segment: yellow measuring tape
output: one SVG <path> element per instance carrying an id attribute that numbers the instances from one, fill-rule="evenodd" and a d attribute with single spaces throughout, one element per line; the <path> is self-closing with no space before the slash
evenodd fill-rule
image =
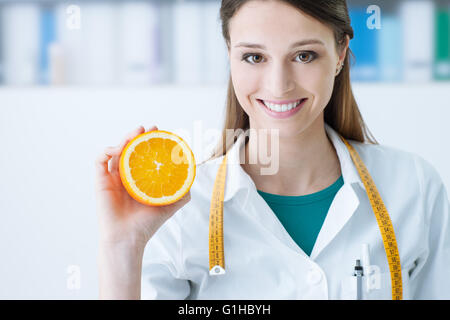
<path id="1" fill-rule="evenodd" d="M 346 145 L 350 153 L 352 159 L 364 184 L 366 190 L 380 230 L 389 266 L 391 276 L 392 296 L 392 300 L 401 300 L 403 291 L 402 286 L 402 278 L 400 260 L 396 239 L 392 223 L 386 208 L 368 171 L 355 149 L 348 143 L 344 137 L 340 136 L 343 141 Z M 216 176 L 211 202 L 209 222 L 209 261 L 210 275 L 219 275 L 225 273 L 224 245 L 223 244 L 223 203 L 225 186 L 227 154 L 225 154 Z"/>
<path id="2" fill-rule="evenodd" d="M 356 151 L 342 136 L 340 136 L 349 150 L 352 159 L 355 164 L 366 190 L 379 227 L 381 234 L 389 266 L 391 276 L 392 298 L 394 300 L 402 300 L 402 278 L 400 260 L 396 239 L 392 223 L 388 212 L 381 198 L 373 180 L 370 175 L 366 167 Z"/>
<path id="3" fill-rule="evenodd" d="M 210 274 L 213 275 L 225 274 L 224 248 L 223 241 L 223 205 L 225 181 L 226 177 L 227 159 L 227 154 L 225 154 L 224 158 L 219 168 L 217 175 L 216 175 L 210 209 L 209 226 L 209 254 Z"/>

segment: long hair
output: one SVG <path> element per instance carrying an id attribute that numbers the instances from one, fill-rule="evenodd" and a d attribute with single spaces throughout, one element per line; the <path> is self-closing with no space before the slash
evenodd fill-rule
<path id="1" fill-rule="evenodd" d="M 345 138 L 365 143 L 378 144 L 364 122 L 353 94 L 350 79 L 350 54 L 353 62 L 355 57 L 348 47 L 342 70 L 335 78 L 332 95 L 324 111 L 324 121 L 337 132 Z M 346 34 L 352 40 L 354 35 L 350 22 L 346 0 L 277 0 L 285 2 L 320 21 L 330 27 L 334 32 L 336 47 L 340 52 L 344 47 Z M 240 129 L 245 132 L 249 129 L 249 118 L 238 101 L 233 86 L 230 73 L 227 92 L 225 116 L 221 137 L 210 158 L 202 162 L 202 163 L 226 154 L 229 148 L 233 145 L 237 138 L 236 136 L 230 141 L 229 133 Z M 221 0 L 220 16 L 222 28 L 222 34 L 228 48 L 230 47 L 229 21 L 241 6 L 251 0 Z"/>

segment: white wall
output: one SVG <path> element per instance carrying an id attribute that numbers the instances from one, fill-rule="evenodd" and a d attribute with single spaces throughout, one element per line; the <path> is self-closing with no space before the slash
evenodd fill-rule
<path id="1" fill-rule="evenodd" d="M 93 184 L 95 158 L 105 147 L 118 145 L 124 135 L 139 125 L 147 128 L 155 124 L 161 129 L 177 132 L 189 141 L 188 136 L 181 134 L 180 128 L 194 135 L 195 125 L 198 130 L 221 127 L 226 87 L 169 87 L 145 88 L 28 88 L 0 88 L 0 136 L 2 147 L 0 154 L 0 299 L 96 299 L 98 291 L 97 274 L 97 225 Z M 393 146 L 420 154 L 435 165 L 450 190 L 449 148 L 450 128 L 447 120 L 450 116 L 450 84 L 405 85 L 357 84 L 354 89 L 363 116 L 372 132 L 380 143 Z M 68 289 L 67 282 L 70 277 L 67 268 L 72 265 L 78 266 L 81 273 L 80 289 Z"/>

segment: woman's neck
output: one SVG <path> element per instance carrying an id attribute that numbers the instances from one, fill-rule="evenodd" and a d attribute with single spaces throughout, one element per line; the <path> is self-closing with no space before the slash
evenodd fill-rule
<path id="1" fill-rule="evenodd" d="M 255 153 L 259 153 L 257 147 L 258 141 L 255 135 L 250 134 L 249 140 L 245 146 L 245 157 L 246 161 L 241 165 L 245 172 L 251 177 L 255 184 L 257 189 L 264 192 L 288 196 L 297 196 L 311 194 L 317 192 L 326 188 L 335 182 L 341 175 L 340 162 L 334 147 L 326 133 L 323 121 L 322 122 L 316 121 L 318 124 L 312 124 L 303 132 L 299 135 L 294 137 L 280 137 L 274 148 L 269 147 L 265 150 L 273 150 L 270 155 L 263 154 L 264 157 L 270 157 L 273 162 L 275 158 L 276 163 L 267 164 L 265 161 L 260 161 L 260 157 L 256 157 Z M 264 141 L 273 146 L 272 137 L 267 137 Z M 276 169 L 267 175 L 267 169 L 270 165 Z M 257 159 L 257 161 L 248 161 L 247 159 Z M 278 157 L 272 152 L 278 152 Z M 250 133 L 255 132 L 250 129 Z"/>

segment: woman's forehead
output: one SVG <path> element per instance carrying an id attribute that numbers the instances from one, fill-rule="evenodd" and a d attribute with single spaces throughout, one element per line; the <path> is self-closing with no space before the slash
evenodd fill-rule
<path id="1" fill-rule="evenodd" d="M 306 14 L 294 7 L 281 1 L 250 1 L 243 5 L 235 14 L 230 21 L 229 27 L 231 44 L 236 44 L 239 42 L 250 42 L 268 46 L 275 41 L 285 43 L 289 46 L 293 43 L 298 41 L 312 38 L 319 39 L 325 43 L 333 40 L 333 34 L 332 30 L 318 20 Z"/>

